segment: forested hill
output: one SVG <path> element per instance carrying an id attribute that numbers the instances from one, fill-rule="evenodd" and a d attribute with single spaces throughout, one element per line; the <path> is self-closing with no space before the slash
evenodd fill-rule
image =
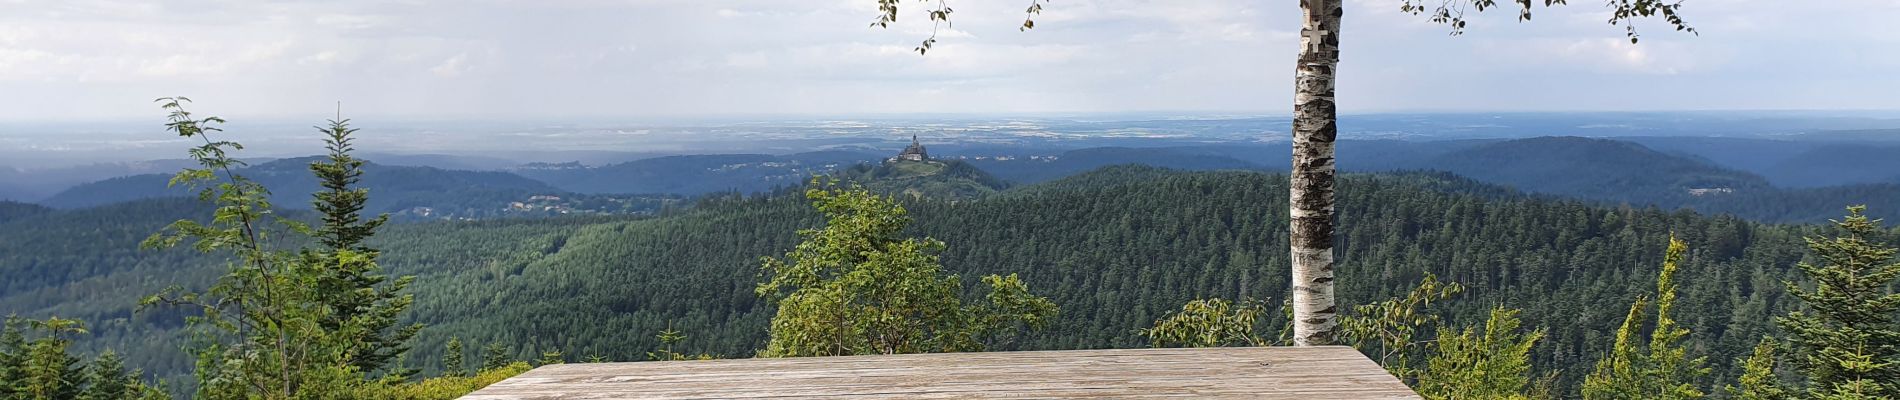
<path id="1" fill-rule="evenodd" d="M 1600 202 L 1607 205 L 1657 206 L 1666 209 L 1689 208 L 1710 214 L 1731 214 L 1757 221 L 1780 223 L 1816 223 L 1837 216 L 1842 204 L 1900 204 L 1900 186 L 1861 175 L 1890 173 L 1900 166 L 1886 167 L 1877 155 L 1889 149 L 1873 148 L 1847 152 L 1829 152 L 1840 145 L 1779 144 L 1770 140 L 1706 138 L 1643 138 L 1647 142 L 1675 150 L 1666 153 L 1629 141 L 1575 137 L 1539 137 L 1526 139 L 1417 142 L 1385 140 L 1349 140 L 1338 142 L 1338 166 L 1348 172 L 1443 171 L 1526 192 Z M 1237 144 L 1233 145 L 1156 148 L 1105 148 L 1071 151 L 1053 159 L 976 160 L 972 162 L 1000 177 L 1021 182 L 1039 182 L 1107 165 L 1135 163 L 1191 170 L 1285 170 L 1289 148 L 1284 144 Z M 1826 158 L 1830 153 L 1839 157 L 1830 163 L 1806 163 L 1805 174 L 1831 174 L 1837 170 L 1846 180 L 1824 180 L 1820 182 L 1871 182 L 1846 185 L 1805 184 L 1782 187 L 1756 174 L 1718 165 L 1704 154 L 1732 162 L 1750 155 L 1786 161 L 1777 164 L 1802 164 L 1794 160 L 1806 157 Z M 1872 210 L 1873 216 L 1900 217 L 1900 210 Z M 1688 148 L 1716 149 L 1712 152 L 1683 152 Z M 1735 150 L 1740 156 L 1723 154 L 1720 149 Z"/>
<path id="2" fill-rule="evenodd" d="M 1429 273 L 1470 286 L 1466 295 L 1442 305 L 1450 323 L 1481 321 L 1494 305 L 1523 308 L 1526 325 L 1550 330 L 1533 354 L 1540 370 L 1562 371 L 1560 386 L 1571 388 L 1608 346 L 1630 300 L 1651 289 L 1667 238 L 1673 233 L 1691 245 L 1677 315 L 1693 332 L 1690 349 L 1716 365 L 1710 381 L 1733 382 L 1732 362 L 1767 331 L 1770 317 L 1787 306 L 1781 284 L 1805 252 L 1799 239 L 1809 227 L 1760 225 L 1737 219 L 1528 197 L 1446 174 L 1344 175 L 1340 194 L 1340 294 L 1343 305 L 1393 297 Z M 446 339 L 509 345 L 521 359 L 555 348 L 576 359 L 597 355 L 613 360 L 639 360 L 659 345 L 652 335 L 670 326 L 690 335 L 682 350 L 748 357 L 762 345 L 771 311 L 755 294 L 761 256 L 781 254 L 795 244 L 795 232 L 821 223 L 801 197 L 779 195 L 710 199 L 691 211 L 658 218 L 606 217 L 420 223 L 390 226 L 375 238 L 384 264 L 398 274 L 417 274 L 412 320 L 428 324 L 406 363 L 433 371 Z M 917 221 L 911 231 L 947 242 L 943 265 L 966 278 L 988 273 L 1020 273 L 1032 290 L 1057 302 L 1062 311 L 1052 328 L 996 349 L 1058 349 L 1145 346 L 1135 331 L 1194 297 L 1255 297 L 1278 303 L 1287 285 L 1285 176 L 1253 172 L 1181 172 L 1118 166 L 972 201 L 905 200 Z M 63 212 L 0 224 L 0 274 L 32 284 L 12 285 L 0 292 L 0 312 L 75 317 L 97 322 L 91 341 L 126 350 L 138 365 L 163 374 L 177 374 L 190 365 L 174 342 L 175 316 L 132 315 L 133 300 L 168 284 L 201 282 L 224 267 L 187 252 L 140 252 L 135 243 L 176 215 L 202 215 L 187 202 L 167 200 Z M 1274 332 L 1283 318 L 1262 320 L 1261 332 Z"/>
<path id="3" fill-rule="evenodd" d="M 0 165 L 0 200 L 27 201 L 37 201 L 63 190 L 83 183 L 124 176 L 155 173 L 173 172 L 193 164 L 190 160 L 176 159 L 162 159 L 131 162 L 107 162 L 83 165 L 43 168 L 35 168 L 31 165 Z M 257 159 L 248 161 L 266 162 L 270 159 Z"/>
<path id="4" fill-rule="evenodd" d="M 1731 214 L 1765 223 L 1810 223 L 1827 221 L 1842 204 L 1900 204 L 1900 148 L 1870 143 L 1818 143 L 1738 138 L 1636 138 L 1631 141 L 1574 137 L 1542 137 L 1525 139 L 1432 141 L 1346 140 L 1338 143 L 1339 166 L 1347 172 L 1443 171 L 1526 192 L 1641 207 L 1689 208 L 1710 214 Z M 403 220 L 411 212 L 425 219 L 552 215 L 568 212 L 621 213 L 655 212 L 688 197 L 727 192 L 760 193 L 801 185 L 815 174 L 864 175 L 845 169 L 862 164 L 877 167 L 886 155 L 852 151 L 824 151 L 783 155 L 741 154 L 668 156 L 595 167 L 575 163 L 531 163 L 503 172 L 479 172 L 372 164 L 364 184 L 375 192 L 369 212 L 395 212 Z M 942 176 L 879 183 L 915 194 L 967 198 L 986 195 L 1002 187 L 1048 181 L 1111 165 L 1136 164 L 1197 171 L 1218 170 L 1285 171 L 1289 147 L 1284 143 L 1229 143 L 1146 148 L 1104 147 L 1068 150 L 1052 155 L 981 156 L 983 149 L 960 149 L 963 159 L 932 160 L 959 163 L 953 175 L 981 178 L 958 180 Z M 111 179 L 73 187 L 42 203 L 59 208 L 80 208 L 134 199 L 189 194 L 184 188 L 165 189 L 166 175 L 152 174 Z M 300 208 L 315 185 L 304 170 L 307 158 L 261 163 L 252 169 L 275 191 L 277 203 Z M 453 165 L 491 165 L 498 161 L 437 156 L 401 156 L 398 163 L 449 159 Z M 1873 217 L 1900 217 L 1900 210 L 1875 208 Z"/>
<path id="5" fill-rule="evenodd" d="M 1803 187 L 1816 187 L 1878 181 L 1900 171 L 1900 143 L 1882 146 L 1868 145 L 1829 144 L 1816 147 L 1793 155 L 1765 169 L 1763 175 L 1777 182 L 1786 182 L 1788 186 Z"/>
<path id="6" fill-rule="evenodd" d="M 34 204 L 9 201 L 0 201 L 0 223 L 6 222 L 49 212 L 52 210 L 46 207 Z"/>
<path id="7" fill-rule="evenodd" d="M 1706 214 L 1731 214 L 1758 221 L 1782 223 L 1817 223 L 1838 216 L 1841 204 L 1900 204 L 1900 184 L 1872 183 L 1845 185 L 1803 185 L 1799 187 L 1778 187 L 1765 178 L 1750 173 L 1721 167 L 1699 157 L 1666 154 L 1632 142 L 1574 137 L 1542 137 L 1480 144 L 1420 161 L 1419 168 L 1448 171 L 1480 181 L 1513 187 L 1526 191 L 1609 203 L 1661 207 L 1665 209 L 1690 208 Z M 1880 163 L 1856 155 L 1887 150 L 1876 149 L 1847 153 L 1829 153 L 1830 145 L 1791 157 L 1824 157 L 1835 154 L 1841 159 L 1835 166 Z M 1900 217 L 1900 207 L 1871 210 L 1872 216 Z M 1779 164 L 1794 163 L 1793 158 Z"/>
<path id="8" fill-rule="evenodd" d="M 1771 188 L 1766 180 L 1748 173 L 1726 169 L 1701 161 L 1664 154 L 1634 143 L 1604 139 L 1572 137 L 1544 137 L 1484 144 L 1442 155 L 1426 161 L 1418 167 L 1449 171 L 1481 181 L 1507 185 L 1542 193 L 1640 204 L 1678 197 L 1689 197 L 1688 190 L 1699 188 L 1726 188 L 1744 192 L 1758 192 Z"/>
<path id="9" fill-rule="evenodd" d="M 364 167 L 363 185 L 374 193 L 368 205 L 368 212 L 396 212 L 418 207 L 427 207 L 446 214 L 492 213 L 504 209 L 510 202 L 525 201 L 535 195 L 565 193 L 544 183 L 509 173 L 446 170 L 429 167 L 388 166 L 371 162 Z M 196 192 L 185 186 L 168 186 L 171 174 L 146 174 L 116 178 L 80 185 L 58 193 L 40 202 L 53 207 L 68 209 L 82 208 L 149 198 L 193 196 Z M 296 158 L 271 161 L 236 170 L 240 174 L 259 181 L 272 191 L 272 202 L 284 208 L 308 208 L 311 194 L 320 188 L 307 167 L 314 158 Z"/>
<path id="10" fill-rule="evenodd" d="M 955 160 L 930 160 L 926 161 L 893 161 L 874 164 L 868 163 L 860 164 L 834 172 L 832 176 L 861 185 L 875 192 L 947 200 L 966 200 L 988 196 L 1008 187 L 1007 183 L 966 162 Z"/>

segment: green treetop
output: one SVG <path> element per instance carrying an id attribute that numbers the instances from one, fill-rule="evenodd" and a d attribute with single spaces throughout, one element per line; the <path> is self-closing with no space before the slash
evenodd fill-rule
<path id="1" fill-rule="evenodd" d="M 198 382 L 196 397 L 208 399 L 304 399 L 345 398 L 349 392 L 370 383 L 365 375 L 372 370 L 359 365 L 386 324 L 394 312 L 353 300 L 377 288 L 338 282 L 351 271 L 374 271 L 374 252 L 357 249 L 297 250 L 283 249 L 273 233 L 315 236 L 308 226 L 274 213 L 266 188 L 236 172 L 244 163 L 231 154 L 243 146 L 211 138 L 224 120 L 216 117 L 199 118 L 186 110 L 186 98 L 158 99 L 170 113 L 168 129 L 181 137 L 203 141 L 189 153 L 200 166 L 179 172 L 171 182 L 198 187 L 200 199 L 217 205 L 210 220 L 180 219 L 145 241 L 146 248 L 166 248 L 188 243 L 197 251 L 229 255 L 227 272 L 203 292 L 190 292 L 176 286 L 141 300 L 141 306 L 184 306 L 199 311 L 185 320 L 194 339 L 189 348 L 197 360 L 194 372 Z"/>
<path id="2" fill-rule="evenodd" d="M 1811 237 L 1805 240 L 1818 263 L 1802 262 L 1796 266 L 1812 281 L 1806 284 L 1786 283 L 1790 294 L 1801 301 L 1803 309 L 1776 320 L 1788 334 L 1791 364 L 1806 373 L 1810 381 L 1810 395 L 1817 398 L 1860 399 L 1900 399 L 1900 327 L 1895 317 L 1900 314 L 1900 295 L 1892 291 L 1896 279 L 1900 279 L 1900 263 L 1895 260 L 1897 249 L 1875 244 L 1882 233 L 1879 221 L 1864 216 L 1865 206 L 1849 207 L 1849 216 L 1834 223 L 1845 235 L 1833 238 Z"/>
<path id="3" fill-rule="evenodd" d="M 1726 388 L 1729 398 L 1739 400 L 1785 400 L 1793 398 L 1775 375 L 1777 342 L 1772 338 L 1764 337 L 1753 350 L 1752 354 L 1741 361 L 1743 373 L 1738 379 L 1739 387 L 1731 385 Z"/>
<path id="4" fill-rule="evenodd" d="M 464 362 L 464 347 L 459 338 L 453 337 L 446 343 L 443 359 L 443 369 L 442 376 L 449 377 L 458 377 L 465 376 L 467 372 Z"/>
<path id="5" fill-rule="evenodd" d="M 324 160 L 311 163 L 309 167 L 323 189 L 313 194 L 313 208 L 321 214 L 322 225 L 310 233 L 323 247 L 303 251 L 304 262 L 320 266 L 318 300 L 331 308 L 332 314 L 322 322 L 325 329 L 340 332 L 345 325 L 356 325 L 347 333 L 353 337 L 346 351 L 349 363 L 359 371 L 367 373 L 381 370 L 408 349 L 408 342 L 421 328 L 420 324 L 394 328 L 400 314 L 414 302 L 413 297 L 404 292 L 414 277 L 390 278 L 382 273 L 377 261 L 380 252 L 363 244 L 389 217 L 385 214 L 365 221 L 361 214 L 369 195 L 367 188 L 358 187 L 365 161 L 353 157 L 352 136 L 358 130 L 350 127 L 348 119 L 329 120 L 329 126 L 317 128 L 324 134 L 328 155 Z"/>
<path id="6" fill-rule="evenodd" d="M 1530 399 L 1531 382 L 1529 351 L 1546 334 L 1542 329 L 1526 333 L 1520 330 L 1521 323 L 1517 316 L 1519 310 L 1494 308 L 1483 328 L 1469 327 L 1462 330 L 1440 329 L 1435 344 L 1435 348 L 1419 378 L 1417 388 L 1421 394 L 1431 399 Z"/>
<path id="7" fill-rule="evenodd" d="M 1581 394 L 1587 399 L 1691 399 L 1704 397 L 1704 393 L 1692 383 L 1696 378 L 1709 372 L 1704 358 L 1689 359 L 1681 342 L 1689 333 L 1688 329 L 1680 327 L 1671 316 L 1676 298 L 1675 274 L 1687 251 L 1687 244 L 1672 236 L 1658 280 L 1657 287 L 1655 326 L 1646 346 L 1640 342 L 1642 322 L 1648 303 L 1647 297 L 1639 297 L 1632 305 L 1624 322 L 1617 332 L 1615 342 L 1607 357 L 1598 362 L 1595 369 L 1584 381 Z"/>
<path id="8" fill-rule="evenodd" d="M 1056 313 L 1051 301 L 1028 294 L 1027 287 L 1016 275 L 984 277 L 991 290 L 985 297 L 986 304 L 966 305 L 961 299 L 961 281 L 957 276 L 944 274 L 937 255 L 945 246 L 941 241 L 899 237 L 911 219 L 894 198 L 879 196 L 861 188 L 841 188 L 815 182 L 805 195 L 828 220 L 824 228 L 799 231 L 804 240 L 782 258 L 765 257 L 762 262 L 768 281 L 758 286 L 758 294 L 777 299 L 778 310 L 769 327 L 770 339 L 761 356 L 774 357 L 976 351 L 985 348 L 985 340 L 1024 326 L 1040 327 Z"/>

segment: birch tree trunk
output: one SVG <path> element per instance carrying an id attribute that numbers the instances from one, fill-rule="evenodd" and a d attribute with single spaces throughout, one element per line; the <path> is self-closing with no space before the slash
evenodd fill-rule
<path id="1" fill-rule="evenodd" d="M 1330 345 L 1334 343 L 1337 324 L 1333 282 L 1334 272 L 1333 241 L 1335 167 L 1334 144 L 1337 134 L 1334 94 L 1335 71 L 1339 60 L 1339 28 L 1343 11 L 1342 0 L 1300 0 L 1304 14 L 1300 55 L 1296 64 L 1294 110 L 1292 125 L 1293 147 L 1290 193 L 1290 237 L 1293 292 L 1294 346 Z"/>

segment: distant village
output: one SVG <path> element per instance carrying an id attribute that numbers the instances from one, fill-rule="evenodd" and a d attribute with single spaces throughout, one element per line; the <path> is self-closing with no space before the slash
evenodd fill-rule
<path id="1" fill-rule="evenodd" d="M 673 207 L 678 207 L 686 201 L 684 196 L 669 195 L 537 194 L 520 201 L 511 201 L 499 209 L 477 208 L 448 209 L 422 206 L 405 209 L 391 214 L 394 218 L 417 220 L 459 220 L 463 221 L 499 218 L 556 216 L 563 215 L 653 215 Z"/>

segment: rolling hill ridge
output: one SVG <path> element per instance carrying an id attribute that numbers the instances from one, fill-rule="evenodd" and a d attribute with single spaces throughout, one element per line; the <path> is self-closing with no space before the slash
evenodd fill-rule
<path id="1" fill-rule="evenodd" d="M 1448 323 L 1472 323 L 1500 301 L 1525 308 L 1526 325 L 1551 329 L 1535 353 L 1539 367 L 1562 372 L 1559 385 L 1573 384 L 1589 367 L 1569 360 L 1587 359 L 1625 314 L 1600 302 L 1633 297 L 1651 283 L 1664 238 L 1675 233 L 1698 251 L 1684 271 L 1699 278 L 1684 282 L 1682 302 L 1699 307 L 1682 318 L 1699 333 L 1694 345 L 1712 352 L 1718 376 L 1766 330 L 1765 316 L 1783 307 L 1777 283 L 1800 257 L 1799 228 L 1756 224 L 1734 218 L 1611 207 L 1586 202 L 1527 196 L 1449 174 L 1346 174 L 1341 181 L 1341 299 L 1346 304 L 1393 296 L 1427 273 L 1468 285 L 1468 295 L 1444 305 Z M 782 253 L 797 241 L 796 231 L 821 222 L 800 195 L 709 197 L 691 211 L 657 217 L 602 216 L 579 218 L 393 224 L 374 238 L 392 275 L 417 275 L 412 321 L 429 325 L 404 364 L 433 370 L 449 336 L 473 343 L 509 343 L 518 357 L 555 349 L 579 356 L 599 355 L 611 360 L 636 360 L 658 345 L 650 333 L 669 327 L 691 333 L 690 351 L 742 356 L 762 343 L 770 309 L 756 294 L 757 257 Z M 1284 243 L 1286 176 L 1244 171 L 1191 172 L 1122 165 L 965 201 L 910 197 L 903 202 L 916 220 L 910 233 L 944 240 L 950 248 L 941 255 L 946 269 L 964 276 L 1014 272 L 1063 309 L 1048 332 L 995 346 L 998 350 L 1140 347 L 1147 343 L 1132 332 L 1189 299 L 1217 296 L 1277 301 L 1288 282 L 1267 267 L 1287 263 Z M 171 197 L 48 213 L 0 224 L 0 273 L 14 278 L 0 290 L 0 309 L 32 316 L 55 314 L 100 322 L 87 341 L 125 349 L 135 364 L 165 376 L 190 364 L 169 342 L 177 318 L 131 313 L 137 298 L 169 284 L 203 285 L 221 265 L 191 251 L 137 251 L 137 242 L 171 219 L 204 214 L 204 205 Z"/>

